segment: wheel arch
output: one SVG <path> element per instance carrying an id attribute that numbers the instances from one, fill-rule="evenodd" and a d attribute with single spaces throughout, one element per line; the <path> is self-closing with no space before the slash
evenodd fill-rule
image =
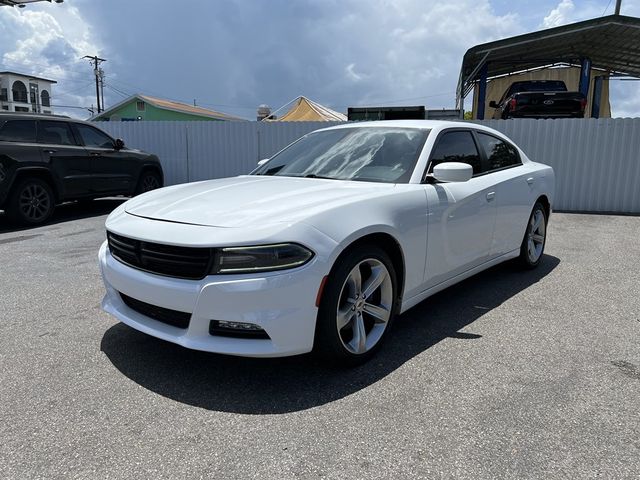
<path id="1" fill-rule="evenodd" d="M 399 312 L 404 291 L 406 271 L 404 253 L 400 243 L 393 235 L 387 232 L 378 231 L 364 234 L 354 239 L 351 239 L 348 244 L 344 247 L 335 260 L 331 269 L 331 274 L 339 263 L 342 258 L 349 254 L 349 252 L 363 245 L 373 245 L 383 249 L 389 256 L 393 264 L 397 279 L 398 285 L 397 300 Z"/>
<path id="2" fill-rule="evenodd" d="M 56 203 L 59 203 L 62 199 L 61 191 L 58 184 L 55 180 L 52 174 L 48 169 L 40 167 L 27 167 L 18 169 L 15 174 L 9 190 L 12 191 L 22 180 L 29 178 L 37 178 L 46 182 L 50 186 L 53 191 Z"/>
<path id="3" fill-rule="evenodd" d="M 161 186 L 164 186 L 164 174 L 162 169 L 160 165 L 154 164 L 144 163 L 140 170 L 138 181 L 139 181 L 143 174 L 147 172 L 152 172 L 157 173 L 160 177 L 161 182 Z"/>
<path id="4" fill-rule="evenodd" d="M 536 203 L 539 202 L 543 205 L 547 219 L 547 223 L 548 222 L 551 212 L 551 206 L 550 202 L 548 198 L 544 193 L 537 198 Z"/>

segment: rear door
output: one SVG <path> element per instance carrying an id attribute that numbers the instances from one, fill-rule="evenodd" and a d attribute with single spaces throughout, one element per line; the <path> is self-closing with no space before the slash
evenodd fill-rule
<path id="1" fill-rule="evenodd" d="M 434 165 L 444 162 L 459 162 L 471 164 L 474 170 L 474 176 L 466 182 L 427 184 L 427 196 L 429 208 L 427 262 L 425 276 L 427 289 L 481 264 L 489 259 L 493 236 L 496 216 L 495 200 L 496 194 L 492 180 L 482 173 L 481 157 L 473 135 L 469 129 L 454 129 L 445 131 L 439 135 L 433 148 L 428 165 L 428 173 L 432 173 Z"/>
<path id="2" fill-rule="evenodd" d="M 91 158 L 91 167 L 93 178 L 93 190 L 97 195 L 130 194 L 134 189 L 139 169 L 139 164 L 134 157 L 129 156 L 126 152 L 116 150 L 114 140 L 102 131 L 89 125 L 78 123 L 74 126 Z"/>
<path id="3" fill-rule="evenodd" d="M 92 186 L 91 177 L 91 162 L 88 154 L 75 137 L 68 122 L 59 120 L 38 120 L 38 142 L 43 160 L 49 163 L 51 171 L 58 177 L 62 190 L 62 197 L 66 199 L 77 198 L 90 195 Z"/>
<path id="4" fill-rule="evenodd" d="M 476 138 L 485 158 L 483 169 L 487 172 L 486 176 L 495 185 L 496 197 L 496 223 L 491 252 L 492 257 L 501 255 L 520 248 L 531 211 L 535 198 L 535 176 L 533 170 L 522 163 L 519 152 L 515 146 L 504 140 L 485 132 L 475 131 Z"/>

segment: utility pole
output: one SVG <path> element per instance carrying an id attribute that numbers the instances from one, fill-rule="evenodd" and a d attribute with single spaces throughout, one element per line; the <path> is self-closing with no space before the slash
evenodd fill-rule
<path id="1" fill-rule="evenodd" d="M 615 14 L 618 15 L 620 14 L 622 0 L 616 0 Z"/>
<path id="2" fill-rule="evenodd" d="M 99 64 L 107 60 L 100 57 L 93 55 L 95 56 L 88 56 L 82 57 L 89 59 L 94 68 L 95 82 L 96 88 L 96 92 L 97 110 L 98 114 L 101 113 L 100 90 L 100 73 L 101 69 L 99 69 Z"/>
<path id="3" fill-rule="evenodd" d="M 98 69 L 100 88 L 101 102 L 103 112 L 105 110 L 104 89 L 104 70 L 101 68 Z"/>

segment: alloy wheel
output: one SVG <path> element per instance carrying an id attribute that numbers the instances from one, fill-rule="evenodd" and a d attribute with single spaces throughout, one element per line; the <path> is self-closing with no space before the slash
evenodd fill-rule
<path id="1" fill-rule="evenodd" d="M 530 219 L 527 231 L 527 255 L 530 262 L 535 263 L 538 261 L 542 254 L 544 246 L 546 233 L 546 226 L 545 215 L 541 209 L 536 209 Z"/>
<path id="2" fill-rule="evenodd" d="M 25 218 L 33 222 L 38 222 L 46 218 L 50 211 L 52 199 L 51 198 L 48 191 L 42 186 L 36 183 L 28 183 L 21 192 L 19 198 L 19 205 L 20 211 Z"/>
<path id="3" fill-rule="evenodd" d="M 142 183 L 142 192 L 145 192 L 153 190 L 159 188 L 159 182 L 158 178 L 154 175 L 147 175 L 143 178 Z"/>
<path id="4" fill-rule="evenodd" d="M 352 354 L 362 354 L 372 349 L 378 342 L 387 328 L 391 314 L 393 303 L 393 284 L 389 271 L 383 263 L 376 259 L 370 258 L 362 261 L 355 265 L 347 277 L 342 287 L 337 309 L 336 320 L 339 338 L 345 348 Z"/>

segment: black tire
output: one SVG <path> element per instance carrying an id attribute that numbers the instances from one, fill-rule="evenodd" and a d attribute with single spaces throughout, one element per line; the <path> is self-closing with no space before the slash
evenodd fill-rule
<path id="1" fill-rule="evenodd" d="M 323 291 L 317 319 L 314 346 L 314 352 L 324 360 L 336 366 L 354 366 L 365 362 L 371 358 L 381 346 L 391 327 L 398 308 L 398 284 L 395 270 L 387 252 L 374 245 L 365 245 L 355 248 L 342 255 L 334 267 L 328 278 Z M 377 321 L 367 310 L 363 287 L 357 310 L 355 304 L 348 302 L 346 289 L 350 288 L 347 281 L 357 265 L 362 277 L 361 286 L 365 287 L 368 280 L 373 278 L 374 270 L 382 273 L 381 264 L 385 267 L 390 283 L 385 280 L 370 296 L 373 307 L 377 302 L 384 306 L 389 316 L 386 322 Z M 361 318 L 366 341 L 376 342 L 360 354 L 351 350 L 349 346 L 351 342 L 356 343 L 357 315 Z M 341 305 L 347 307 L 352 304 L 354 313 L 351 322 L 346 324 L 340 329 L 338 325 L 338 309 Z M 350 308 L 343 308 L 346 312 Z M 389 287 L 391 291 L 389 300 Z"/>
<path id="2" fill-rule="evenodd" d="M 55 199 L 53 190 L 49 184 L 44 180 L 37 178 L 27 178 L 18 182 L 12 190 L 8 203 L 7 214 L 10 220 L 23 225 L 38 225 L 47 221 L 53 213 L 55 208 Z"/>
<path id="3" fill-rule="evenodd" d="M 156 172 L 151 170 L 147 170 L 142 172 L 138 181 L 135 192 L 135 195 L 137 195 L 162 187 L 162 181 L 160 175 Z"/>
<path id="4" fill-rule="evenodd" d="M 521 266 L 527 269 L 532 269 L 537 267 L 540 263 L 544 255 L 544 250 L 546 243 L 546 230 L 548 218 L 546 210 L 541 202 L 536 202 L 529 218 L 522 243 L 518 260 Z M 540 229 L 532 230 L 535 224 L 535 217 L 542 219 L 542 237 L 540 241 Z M 531 241 L 535 249 L 535 255 L 531 255 Z M 538 235 L 536 240 L 536 235 Z"/>

